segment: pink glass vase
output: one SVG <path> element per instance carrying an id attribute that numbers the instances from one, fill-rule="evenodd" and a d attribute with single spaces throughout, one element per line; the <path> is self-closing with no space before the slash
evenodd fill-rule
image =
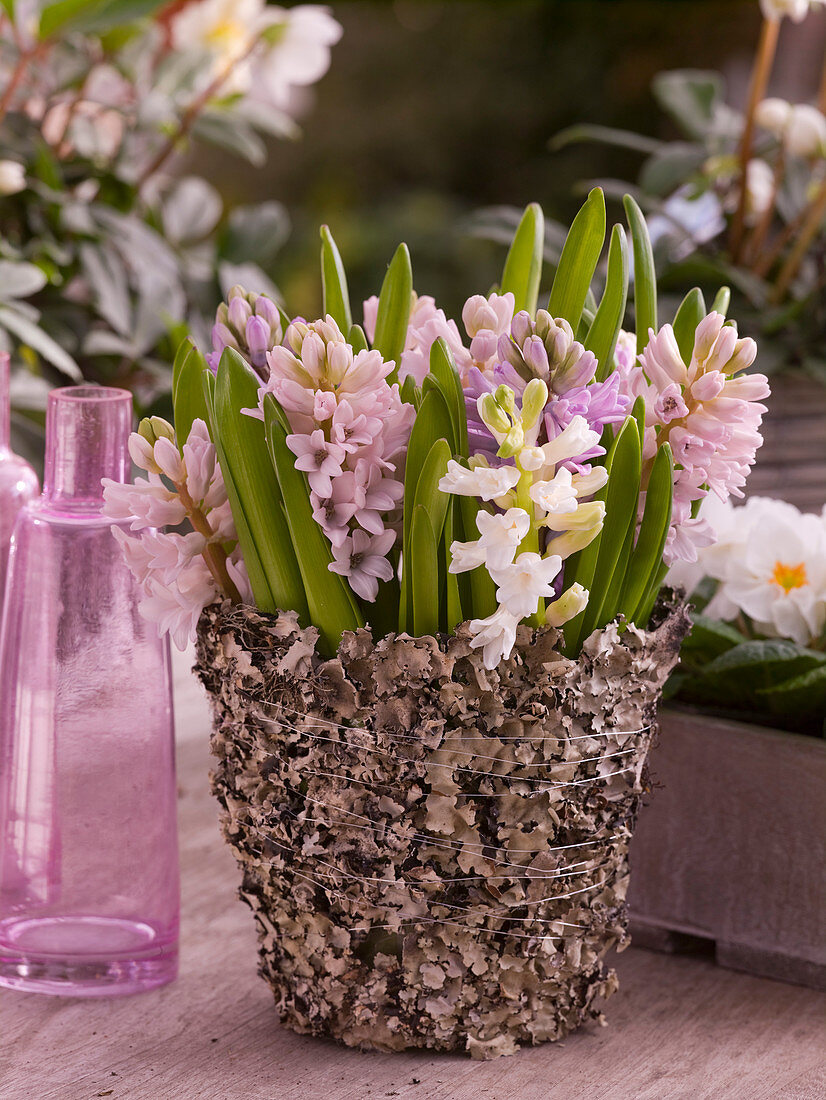
<path id="1" fill-rule="evenodd" d="M 131 395 L 123 390 L 81 386 L 56 390 L 49 394 L 45 477 L 42 498 L 20 511 L 11 544 L 5 609 L 0 637 L 0 984 L 18 989 L 76 996 L 129 994 L 165 984 L 176 976 L 179 905 L 173 722 L 168 645 L 138 613 L 140 594 L 112 533 L 112 522 L 102 514 L 101 477 L 125 481 L 129 472 L 127 442 L 132 420 Z"/>
<path id="2" fill-rule="evenodd" d="M 39 494 L 39 487 L 36 474 L 30 465 L 10 450 L 10 369 L 8 353 L 0 352 L 0 614 L 3 605 L 8 549 L 18 511 Z"/>

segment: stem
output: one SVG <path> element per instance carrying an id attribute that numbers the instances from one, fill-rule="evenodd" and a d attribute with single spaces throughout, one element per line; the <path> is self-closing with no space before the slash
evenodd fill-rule
<path id="1" fill-rule="evenodd" d="M 782 299 L 805 257 L 806 251 L 818 232 L 826 212 L 826 179 L 824 179 L 818 191 L 809 206 L 799 235 L 780 272 L 770 299 L 775 305 Z"/>
<path id="2" fill-rule="evenodd" d="M 22 50 L 19 55 L 8 84 L 0 100 L 0 123 L 4 119 L 12 103 L 15 94 L 23 79 L 29 64 L 37 55 L 40 51 L 42 44 L 28 50 Z"/>
<path id="3" fill-rule="evenodd" d="M 789 242 L 799 230 L 803 224 L 809 208 L 805 206 L 792 221 L 788 223 L 777 237 L 770 248 L 759 261 L 755 262 L 753 270 L 758 277 L 763 278 L 771 268 Z"/>
<path id="4" fill-rule="evenodd" d="M 747 195 L 747 166 L 750 159 L 754 132 L 754 117 L 757 106 L 764 97 L 776 50 L 779 31 L 779 19 L 764 19 L 751 80 L 744 126 L 739 151 L 739 189 L 737 206 L 732 223 L 730 237 L 730 249 L 734 263 L 738 261 L 741 249 L 744 226 Z"/>
<path id="5" fill-rule="evenodd" d="M 177 129 L 166 141 L 152 160 L 139 176 L 136 186 L 138 191 L 142 190 L 146 184 L 165 163 L 175 151 L 178 145 L 189 133 L 206 105 L 218 92 L 228 79 L 236 65 L 246 60 L 251 54 L 260 41 L 260 36 L 255 36 L 245 51 L 225 67 L 204 90 L 201 94 L 194 99 L 182 116 Z"/>
<path id="6" fill-rule="evenodd" d="M 227 555 L 222 545 L 208 541 L 207 545 L 202 553 L 203 558 L 220 589 L 235 603 L 242 603 L 240 593 L 229 575 L 226 565 Z M 204 512 L 196 506 L 185 485 L 176 485 L 176 490 L 186 510 L 193 528 L 208 540 L 214 537 L 214 532 Z"/>
<path id="7" fill-rule="evenodd" d="M 520 472 L 520 479 L 516 487 L 516 506 L 525 510 L 528 514 L 530 523 L 528 531 L 519 546 L 517 554 L 524 552 L 532 552 L 540 554 L 539 533 L 535 523 L 535 515 L 533 502 L 530 496 L 530 491 L 533 481 L 533 473 L 522 469 L 517 459 L 516 464 Z M 545 602 L 541 597 L 538 601 L 537 609 L 529 619 L 530 625 L 537 627 L 544 624 Z"/>

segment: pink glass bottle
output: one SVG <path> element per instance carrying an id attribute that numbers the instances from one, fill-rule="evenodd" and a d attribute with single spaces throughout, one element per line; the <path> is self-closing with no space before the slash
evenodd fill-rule
<path id="1" fill-rule="evenodd" d="M 80 997 L 137 993 L 166 983 L 176 977 L 179 905 L 173 723 L 168 645 L 137 611 L 140 594 L 112 534 L 112 522 L 102 515 L 101 476 L 125 481 L 129 472 L 127 442 L 132 420 L 131 396 L 127 391 L 81 385 L 52 391 L 47 409 L 47 449 L 43 497 L 19 512 L 10 550 L 6 599 L 0 637 L 0 984 L 24 990 Z"/>
<path id="2" fill-rule="evenodd" d="M 23 506 L 38 495 L 39 487 L 36 474 L 30 465 L 10 450 L 10 366 L 8 353 L 0 352 L 0 613 L 3 605 L 8 548 L 17 514 Z"/>

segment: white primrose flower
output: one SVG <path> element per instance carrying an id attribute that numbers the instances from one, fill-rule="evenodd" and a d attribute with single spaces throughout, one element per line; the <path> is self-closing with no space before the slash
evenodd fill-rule
<path id="1" fill-rule="evenodd" d="M 513 562 L 502 569 L 490 570 L 492 578 L 497 585 L 497 599 L 510 613 L 520 619 L 533 615 L 537 610 L 539 600 L 554 596 L 553 583 L 562 568 L 562 558 L 554 553 L 543 558 L 536 552 L 522 552 Z"/>
<path id="2" fill-rule="evenodd" d="M 546 606 L 545 621 L 548 625 L 559 628 L 569 621 L 586 608 L 590 592 L 580 584 L 575 582 L 556 600 Z"/>
<path id="3" fill-rule="evenodd" d="M 482 537 L 474 542 L 453 542 L 450 548 L 451 554 L 450 573 L 464 572 L 484 565 L 491 574 L 497 569 L 501 569 L 511 564 L 518 547 L 530 528 L 530 518 L 525 510 L 520 508 L 512 508 L 503 514 L 490 514 L 480 509 L 475 520 Z"/>
<path id="4" fill-rule="evenodd" d="M 509 656 L 514 645 L 519 618 L 503 606 L 499 606 L 495 612 L 487 618 L 472 620 L 469 625 L 472 636 L 470 644 L 473 649 L 482 648 L 484 665 L 488 669 L 494 669 L 501 660 Z"/>
<path id="5" fill-rule="evenodd" d="M 451 459 L 448 463 L 447 472 L 438 485 L 441 492 L 453 494 L 478 497 L 487 502 L 504 496 L 518 484 L 521 475 L 516 467 L 508 466 L 493 468 L 480 464 L 468 469 Z"/>

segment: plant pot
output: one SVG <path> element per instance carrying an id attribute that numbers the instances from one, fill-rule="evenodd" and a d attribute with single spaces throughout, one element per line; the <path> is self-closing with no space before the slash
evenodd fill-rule
<path id="1" fill-rule="evenodd" d="M 465 626 L 448 638 L 389 636 L 374 645 L 368 630 L 345 635 L 337 658 L 327 661 L 316 653 L 316 630 L 299 628 L 294 613 L 271 616 L 227 604 L 209 607 L 200 621 L 197 670 L 212 700 L 213 790 L 222 806 L 221 825 L 243 872 L 240 894 L 256 915 L 262 976 L 272 985 L 282 1022 L 297 1032 L 330 1036 L 350 1046 L 391 1050 L 413 1047 L 466 1051 L 478 1058 L 512 1053 L 522 1044 L 558 1039 L 585 1021 L 600 1017 L 598 1000 L 616 989 L 616 976 L 602 965 L 607 949 L 626 944 L 627 851 L 646 781 L 656 704 L 688 625 L 683 606 L 659 610 L 657 627 L 647 632 L 611 626 L 591 636 L 577 662 L 560 656 L 557 630 L 520 628 L 512 656 L 487 672 Z"/>
<path id="2" fill-rule="evenodd" d="M 656 794 L 642 818 L 632 846 L 633 879 L 629 899 L 632 931 L 638 944 L 673 951 L 688 947 L 698 937 L 711 941 L 719 964 L 743 971 L 826 989 L 826 935 L 823 928 L 826 892 L 826 741 L 718 718 L 686 709 L 667 708 L 662 712 L 660 738 L 652 753 L 651 766 Z"/>

